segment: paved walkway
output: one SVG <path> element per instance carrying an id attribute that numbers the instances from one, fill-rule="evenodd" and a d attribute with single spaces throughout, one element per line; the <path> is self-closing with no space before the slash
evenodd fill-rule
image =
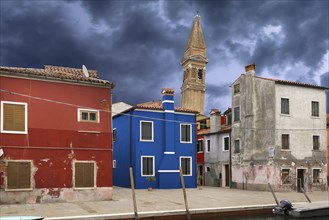
<path id="1" fill-rule="evenodd" d="M 83 219 L 108 219 L 131 218 L 134 216 L 133 203 L 130 189 L 117 187 L 113 187 L 113 201 L 107 201 L 64 203 L 28 204 L 0 205 L 0 216 L 26 215 L 33 216 L 44 216 L 46 220 Z M 276 205 L 275 201 L 270 192 L 258 191 L 251 191 L 213 187 L 203 187 L 203 190 L 195 189 L 187 189 L 187 193 L 188 203 L 191 213 L 203 213 L 208 212 L 251 209 L 256 207 L 265 208 L 272 207 Z M 154 189 L 153 191 L 141 190 L 136 190 L 138 212 L 140 216 L 165 215 L 169 213 L 174 214 L 181 214 L 185 212 L 184 197 L 181 189 L 165 190 Z M 308 201 L 302 193 L 292 192 L 276 192 L 277 200 L 287 199 L 294 204 L 305 203 Z M 319 201 L 328 201 L 329 207 L 329 191 L 324 192 L 318 191 L 307 193 L 312 202 Z"/>

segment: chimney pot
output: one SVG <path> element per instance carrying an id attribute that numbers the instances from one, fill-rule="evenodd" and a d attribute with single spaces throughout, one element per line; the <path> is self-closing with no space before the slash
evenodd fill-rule
<path id="1" fill-rule="evenodd" d="M 163 97 L 165 95 L 169 95 L 173 96 L 174 94 L 174 90 L 170 88 L 163 88 L 161 94 L 162 92 Z"/>
<path id="2" fill-rule="evenodd" d="M 250 64 L 246 66 L 245 67 L 246 72 L 253 71 L 255 71 L 256 67 L 256 65 L 257 64 L 254 63 Z"/>

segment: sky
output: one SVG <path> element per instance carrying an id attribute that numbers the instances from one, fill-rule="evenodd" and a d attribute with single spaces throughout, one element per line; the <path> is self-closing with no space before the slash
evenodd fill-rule
<path id="1" fill-rule="evenodd" d="M 161 88 L 171 88 L 175 90 L 175 105 L 179 107 L 183 70 L 180 64 L 195 16 L 199 14 L 207 50 L 207 56 L 205 110 L 207 116 L 213 107 L 224 111 L 231 106 L 231 83 L 245 72 L 244 67 L 251 63 L 256 63 L 256 74 L 260 76 L 321 85 L 329 87 L 329 0 L 208 0 L 165 0 L 161 1 L 141 0 L 137 1 L 123 0 L 119 1 L 109 0 L 32 0 L 28 1 L 18 0 L 0 0 L 0 65 L 31 68 L 44 68 L 44 65 L 53 65 L 80 68 L 84 65 L 89 69 L 97 70 L 100 78 L 109 80 L 116 85 L 113 91 L 113 102 L 125 102 L 132 105 L 150 101 L 161 100 Z M 329 113 L 329 99 L 326 106 Z"/>

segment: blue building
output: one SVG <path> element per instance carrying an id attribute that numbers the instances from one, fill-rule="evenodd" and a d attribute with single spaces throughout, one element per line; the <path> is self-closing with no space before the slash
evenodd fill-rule
<path id="1" fill-rule="evenodd" d="M 113 132 L 114 136 L 113 153 L 113 185 L 125 187 L 130 187 L 129 167 L 133 168 L 135 188 L 140 189 L 151 187 L 163 189 L 180 188 L 181 184 L 179 171 L 181 166 L 183 171 L 185 186 L 191 188 L 196 187 L 196 125 L 195 127 L 197 111 L 174 107 L 174 90 L 170 89 L 162 89 L 162 101 L 139 104 L 113 117 Z M 154 182 L 147 181 L 150 176 L 155 178 Z"/>

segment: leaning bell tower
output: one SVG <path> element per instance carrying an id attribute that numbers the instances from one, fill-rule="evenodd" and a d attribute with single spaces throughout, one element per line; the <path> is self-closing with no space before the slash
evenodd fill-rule
<path id="1" fill-rule="evenodd" d="M 183 68 L 183 82 L 181 88 L 181 107 L 191 109 L 198 111 L 200 114 L 204 114 L 204 98 L 206 86 L 205 85 L 205 79 L 206 65 L 208 62 L 206 55 L 206 46 L 203 35 L 200 22 L 200 16 L 196 14 L 194 21 L 192 29 L 184 53 L 184 55 L 181 61 L 181 64 Z"/>

